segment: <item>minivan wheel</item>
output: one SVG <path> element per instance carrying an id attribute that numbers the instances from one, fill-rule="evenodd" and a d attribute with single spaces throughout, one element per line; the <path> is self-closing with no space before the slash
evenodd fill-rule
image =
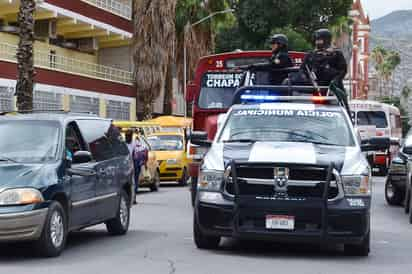
<path id="1" fill-rule="evenodd" d="M 109 234 L 114 235 L 123 235 L 127 233 L 129 228 L 130 220 L 130 199 L 124 190 L 122 190 L 120 194 L 119 204 L 118 211 L 115 218 L 112 219 L 106 222 L 106 226 L 109 233 Z"/>
<path id="2" fill-rule="evenodd" d="M 391 205 L 397 206 L 401 205 L 404 198 L 404 194 L 394 185 L 393 185 L 391 180 L 389 176 L 388 177 L 385 183 L 385 197 L 388 204 Z"/>
<path id="3" fill-rule="evenodd" d="M 154 175 L 153 181 L 150 187 L 150 190 L 153 192 L 155 192 L 159 190 L 160 184 L 160 175 L 158 171 L 156 171 L 155 176 Z"/>
<path id="4" fill-rule="evenodd" d="M 60 255 L 64 248 L 66 243 L 67 237 L 67 218 L 64 210 L 62 206 L 59 202 L 55 201 L 50 205 L 46 219 L 41 236 L 35 243 L 35 246 L 38 253 L 39 254 L 45 257 L 56 257 Z"/>
<path id="5" fill-rule="evenodd" d="M 345 254 L 349 255 L 350 256 L 368 256 L 370 252 L 370 232 L 369 232 L 361 244 L 345 244 L 344 249 Z"/>
<path id="6" fill-rule="evenodd" d="M 193 228 L 194 238 L 195 243 L 198 249 L 217 249 L 219 246 L 221 238 L 216 236 L 207 236 L 202 233 L 200 227 L 200 225 L 198 224 L 196 216 L 194 216 Z"/>

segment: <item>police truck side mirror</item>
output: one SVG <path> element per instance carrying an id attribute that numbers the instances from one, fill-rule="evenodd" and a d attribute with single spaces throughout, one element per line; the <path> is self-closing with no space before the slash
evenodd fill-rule
<path id="1" fill-rule="evenodd" d="M 193 82 L 189 82 L 187 86 L 186 99 L 185 97 L 186 102 L 192 102 L 194 99 L 196 91 L 196 87 L 197 87 Z"/>
<path id="2" fill-rule="evenodd" d="M 191 133 L 190 139 L 191 143 L 202 147 L 210 147 L 212 143 L 209 140 L 208 142 L 208 137 L 207 132 L 199 131 L 195 131 Z"/>

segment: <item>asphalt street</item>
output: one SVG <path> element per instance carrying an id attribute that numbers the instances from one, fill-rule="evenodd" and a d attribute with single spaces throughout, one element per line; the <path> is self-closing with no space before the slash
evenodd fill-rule
<path id="1" fill-rule="evenodd" d="M 412 228 L 401 208 L 389 207 L 384 200 L 383 188 L 384 184 L 383 178 L 374 178 L 372 222 L 372 250 L 370 256 L 366 258 L 345 256 L 339 247 L 321 248 L 314 246 L 269 244 L 260 242 L 246 243 L 225 239 L 220 249 L 215 251 L 198 250 L 193 243 L 192 232 L 192 211 L 188 189 L 174 186 L 166 186 L 161 188 L 159 193 L 142 192 L 138 197 L 139 204 L 133 208 L 131 228 L 126 236 L 114 237 L 108 236 L 103 225 L 72 234 L 69 239 L 67 248 L 60 258 L 44 259 L 34 256 L 29 245 L 1 245 L 0 250 L 0 273 L 24 273 L 37 274 L 74 273 L 78 274 L 103 273 L 125 274 L 123 273 L 155 274 L 184 273 L 188 274 L 243 273 L 301 273 L 306 274 L 337 273 L 371 273 L 375 274 L 382 273 L 412 273 L 412 261 L 410 256 L 412 249 Z"/>

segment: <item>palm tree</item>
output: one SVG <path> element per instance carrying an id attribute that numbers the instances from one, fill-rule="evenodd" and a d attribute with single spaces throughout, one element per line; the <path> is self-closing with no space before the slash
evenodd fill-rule
<path id="1" fill-rule="evenodd" d="M 383 82 L 382 79 L 384 76 L 384 72 L 385 70 L 383 65 L 385 60 L 386 52 L 387 52 L 385 48 L 381 46 L 377 46 L 372 50 L 371 57 L 375 64 L 375 69 L 378 75 L 378 83 L 380 96 L 382 96 L 382 86 Z"/>
<path id="2" fill-rule="evenodd" d="M 20 38 L 17 52 L 18 70 L 18 78 L 16 86 L 17 104 L 18 110 L 22 111 L 33 110 L 33 99 L 34 77 L 35 74 L 34 69 L 33 53 L 34 33 L 34 26 L 35 22 L 34 17 L 34 12 L 36 7 L 35 0 L 20 0 L 20 7 L 18 15 L 18 22 L 20 30 L 19 35 Z"/>
<path id="3" fill-rule="evenodd" d="M 133 5 L 134 31 L 133 53 L 135 82 L 137 97 L 142 105 L 143 109 L 143 119 L 149 119 L 152 117 L 153 107 L 153 102 L 161 93 L 165 86 L 167 72 L 169 68 L 170 60 L 174 60 L 175 34 L 175 13 L 177 0 L 135 0 Z"/>

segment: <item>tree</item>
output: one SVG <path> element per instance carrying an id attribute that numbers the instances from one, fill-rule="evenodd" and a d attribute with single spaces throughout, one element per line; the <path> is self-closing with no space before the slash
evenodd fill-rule
<path id="1" fill-rule="evenodd" d="M 133 6 L 134 35 L 133 52 L 135 83 L 138 98 L 143 108 L 143 119 L 149 119 L 152 117 L 153 107 L 153 102 L 161 93 L 165 87 L 166 77 L 169 67 L 170 62 L 174 57 L 174 53 L 176 35 L 175 22 L 176 0 L 135 0 Z"/>
<path id="2" fill-rule="evenodd" d="M 18 16 L 19 32 L 19 41 L 17 53 L 18 69 L 18 78 L 16 86 L 17 104 L 18 111 L 29 111 L 33 109 L 33 100 L 34 78 L 35 74 L 34 67 L 33 54 L 34 32 L 34 26 L 35 22 L 34 17 L 34 13 L 36 6 L 35 0 L 21 0 Z"/>
<path id="3" fill-rule="evenodd" d="M 401 58 L 399 53 L 394 51 L 389 51 L 385 49 L 385 48 L 381 46 L 376 46 L 372 51 L 372 59 L 375 64 L 375 69 L 377 72 L 379 78 L 378 80 L 380 97 L 383 95 L 383 89 L 388 89 L 388 84 L 390 80 L 392 83 L 392 96 L 394 92 L 393 89 L 393 74 L 394 72 L 401 62 Z"/>
<path id="4" fill-rule="evenodd" d="M 174 67 L 175 75 L 169 73 L 166 82 L 165 103 L 170 102 L 172 89 L 172 77 L 176 77 L 180 85 L 180 90 L 183 90 L 183 70 L 184 62 L 183 49 L 186 45 L 187 53 L 187 79 L 193 79 L 196 66 L 200 57 L 213 53 L 215 48 L 214 36 L 218 28 L 229 20 L 233 20 L 229 14 L 218 15 L 191 28 L 190 25 L 214 12 L 224 10 L 230 7 L 226 0 L 178 0 L 176 7 L 176 16 L 175 25 L 176 29 L 175 56 L 176 58 L 170 62 L 170 68 Z M 171 112 L 171 107 L 166 105 L 167 112 Z"/>
<path id="5" fill-rule="evenodd" d="M 217 46 L 218 50 L 231 48 L 231 50 L 238 48 L 247 50 L 254 49 L 263 49 L 268 47 L 267 40 L 272 33 L 274 29 L 291 29 L 305 39 L 307 43 L 312 43 L 312 35 L 315 30 L 321 27 L 328 27 L 333 26 L 340 22 L 342 18 L 347 16 L 348 11 L 352 4 L 352 0 L 314 0 L 310 1 L 304 0 L 291 0 L 287 1 L 281 0 L 232 0 L 231 3 L 236 12 L 235 12 L 237 23 L 225 29 L 218 35 L 217 42 Z M 227 34 L 231 34 L 235 38 L 233 43 L 225 39 Z"/>

